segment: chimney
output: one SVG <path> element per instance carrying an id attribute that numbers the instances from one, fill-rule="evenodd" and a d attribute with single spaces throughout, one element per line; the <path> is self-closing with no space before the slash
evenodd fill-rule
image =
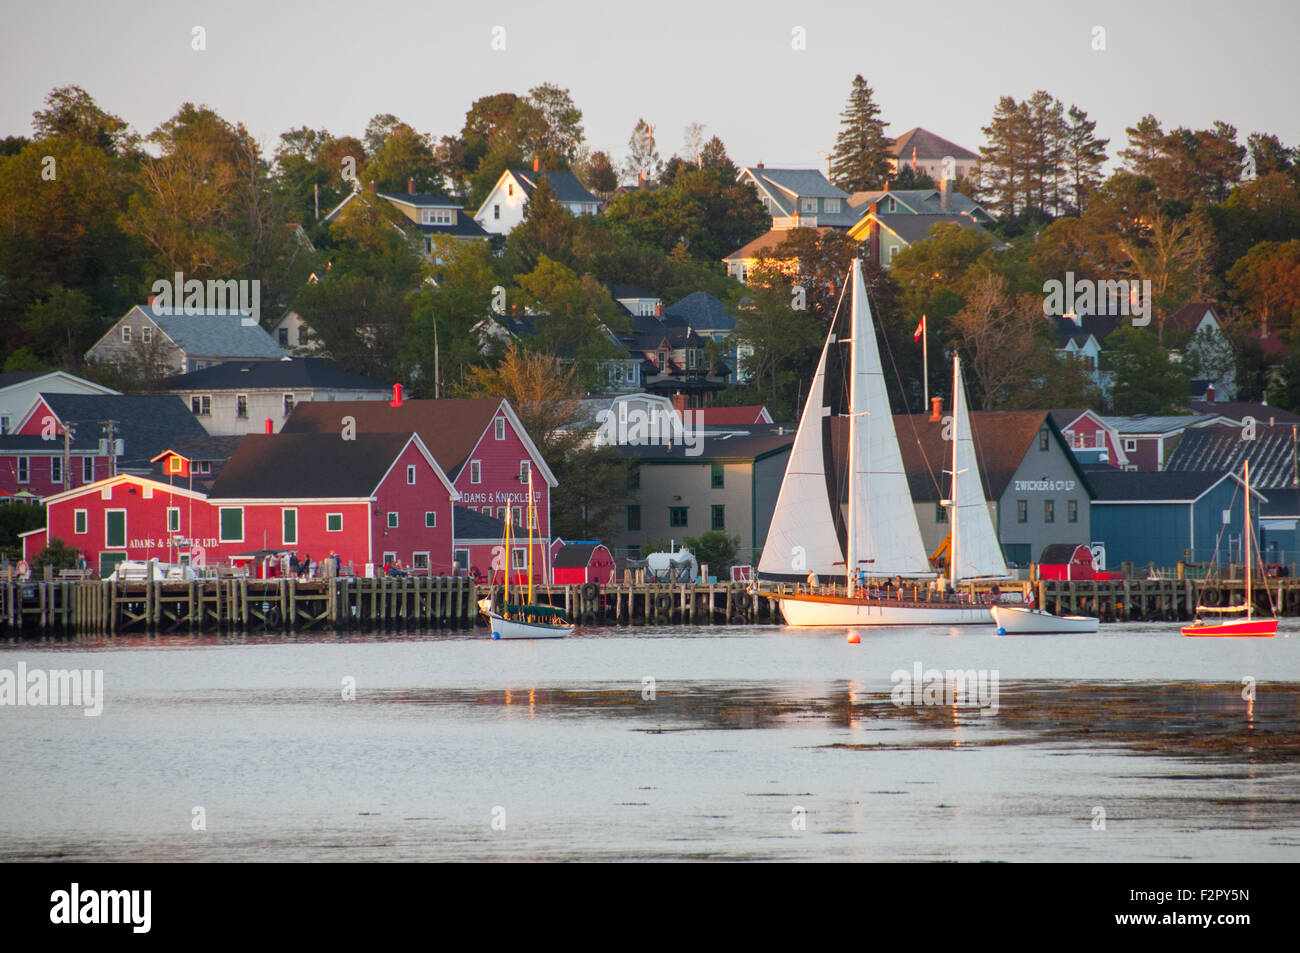
<path id="1" fill-rule="evenodd" d="M 413 177 L 408 179 L 408 194 L 412 195 L 416 194 L 415 189 L 415 181 Z"/>
<path id="2" fill-rule="evenodd" d="M 273 422 L 271 418 L 266 418 L 264 423 L 265 433 L 268 434 L 273 434 Z"/>
<path id="3" fill-rule="evenodd" d="M 535 173 L 540 171 L 540 158 L 536 154 L 533 158 L 532 168 Z"/>
<path id="4" fill-rule="evenodd" d="M 890 188 L 890 183 L 888 178 L 884 181 L 883 188 L 883 192 L 889 192 Z"/>
<path id="5" fill-rule="evenodd" d="M 675 393 L 672 397 L 672 403 L 674 408 L 679 414 L 683 414 L 688 408 L 687 400 L 687 395 L 680 393 Z"/>
<path id="6" fill-rule="evenodd" d="M 933 422 L 939 422 L 942 418 L 942 396 L 933 396 L 931 399 L 931 412 L 929 420 Z"/>
<path id="7" fill-rule="evenodd" d="M 638 172 L 637 181 L 638 189 L 645 189 L 646 175 L 645 170 L 639 170 Z"/>
<path id="8" fill-rule="evenodd" d="M 951 212 L 951 190 L 953 183 L 950 179 L 945 178 L 940 181 L 940 205 L 942 212 L 947 213 Z"/>
<path id="9" fill-rule="evenodd" d="M 873 200 L 868 205 L 868 215 L 874 216 L 878 214 L 878 202 Z"/>
<path id="10" fill-rule="evenodd" d="M 1205 400 L 1209 403 L 1213 403 L 1215 399 L 1215 391 L 1213 381 L 1207 385 L 1205 393 Z"/>
<path id="11" fill-rule="evenodd" d="M 372 179 L 369 183 L 369 190 L 373 193 L 377 193 L 377 185 Z"/>
<path id="12" fill-rule="evenodd" d="M 763 162 L 761 161 L 757 163 L 756 168 L 761 169 L 765 167 Z"/>

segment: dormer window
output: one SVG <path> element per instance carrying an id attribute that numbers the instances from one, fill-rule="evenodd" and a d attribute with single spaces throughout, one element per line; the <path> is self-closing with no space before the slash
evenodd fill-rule
<path id="1" fill-rule="evenodd" d="M 801 200 L 801 208 L 803 212 L 815 214 L 818 210 L 818 200 L 815 198 L 806 198 Z"/>
<path id="2" fill-rule="evenodd" d="M 452 209 L 441 208 L 439 209 L 425 209 L 423 212 L 423 223 L 430 225 L 449 225 L 454 224 L 454 213 Z"/>
<path id="3" fill-rule="evenodd" d="M 823 200 L 823 212 L 839 213 L 841 207 L 839 199 L 828 198 Z"/>
<path id="4" fill-rule="evenodd" d="M 896 200 L 891 197 L 886 200 L 886 213 L 892 213 L 896 211 Z"/>

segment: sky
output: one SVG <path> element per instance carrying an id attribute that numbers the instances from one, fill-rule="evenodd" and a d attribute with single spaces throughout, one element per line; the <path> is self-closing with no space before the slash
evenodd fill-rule
<path id="1" fill-rule="evenodd" d="M 855 73 L 870 84 L 892 136 L 919 125 L 976 152 L 1000 96 L 1022 99 L 1039 89 L 1089 112 L 1112 155 L 1126 144 L 1124 129 L 1151 112 L 1168 128 L 1205 128 L 1218 119 L 1236 125 L 1242 144 L 1250 131 L 1272 132 L 1288 145 L 1300 145 L 1300 62 L 1292 49 L 1300 28 L 1298 0 L 1063 2 L 1056 0 L 932 0 L 923 3 L 831 2 L 572 2 L 339 0 L 4 0 L 0 52 L 0 135 L 31 135 L 31 115 L 55 86 L 77 85 L 144 134 L 174 114 L 184 101 L 206 104 L 231 122 L 242 122 L 270 153 L 283 131 L 305 125 L 360 137 L 370 116 L 387 112 L 436 137 L 456 134 L 473 99 L 503 91 L 522 93 L 546 81 L 568 88 L 583 113 L 588 144 L 621 162 L 638 117 L 654 124 L 661 157 L 680 151 L 686 124 L 703 122 L 737 163 L 825 169 Z M 194 50 L 197 27 L 203 29 L 205 50 Z"/>

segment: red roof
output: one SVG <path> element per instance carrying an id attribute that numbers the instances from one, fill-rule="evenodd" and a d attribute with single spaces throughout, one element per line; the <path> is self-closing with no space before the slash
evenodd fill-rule
<path id="1" fill-rule="evenodd" d="M 729 426 L 768 423 L 773 422 L 765 407 L 761 405 L 745 405 L 741 406 L 700 408 L 693 410 L 693 419 L 698 423 L 705 426 Z"/>

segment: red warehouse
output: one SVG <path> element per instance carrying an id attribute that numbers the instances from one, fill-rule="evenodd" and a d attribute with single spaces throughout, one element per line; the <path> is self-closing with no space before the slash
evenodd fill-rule
<path id="1" fill-rule="evenodd" d="M 557 546 L 553 558 L 553 570 L 554 582 L 558 585 L 594 583 L 605 585 L 613 580 L 616 568 L 614 560 L 608 548 L 597 542 L 577 542 L 565 544 L 557 539 Z"/>
<path id="2" fill-rule="evenodd" d="M 501 584 L 504 577 L 504 522 L 494 517 L 459 505 L 454 508 L 455 516 L 455 556 L 460 568 L 469 570 L 480 584 Z M 525 526 L 511 525 L 511 585 L 527 584 L 528 530 Z M 534 534 L 532 550 L 534 584 L 545 584 L 548 567 L 547 546 Z"/>

